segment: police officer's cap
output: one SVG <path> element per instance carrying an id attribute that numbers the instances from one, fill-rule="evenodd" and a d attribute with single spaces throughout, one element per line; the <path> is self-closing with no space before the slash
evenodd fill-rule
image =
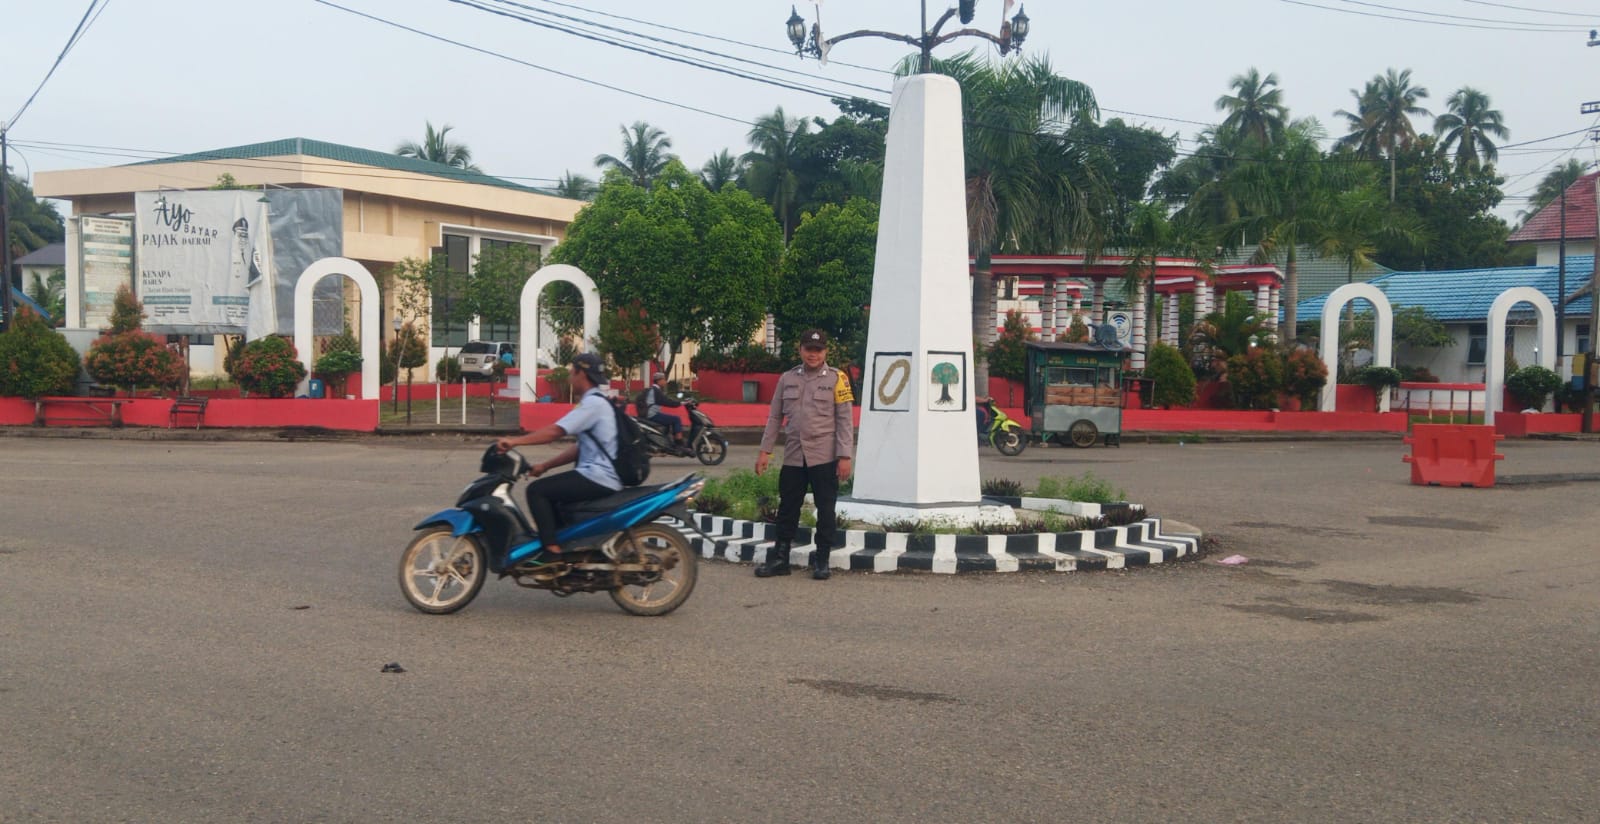
<path id="1" fill-rule="evenodd" d="M 809 329 L 802 333 L 800 341 L 801 348 L 826 348 L 828 340 L 826 332 L 820 329 Z"/>

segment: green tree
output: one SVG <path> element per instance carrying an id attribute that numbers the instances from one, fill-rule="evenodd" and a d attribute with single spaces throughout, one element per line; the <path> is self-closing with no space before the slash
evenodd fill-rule
<path id="1" fill-rule="evenodd" d="M 599 350 L 623 370 L 624 376 L 636 366 L 655 359 L 660 350 L 662 339 L 657 325 L 651 320 L 639 301 L 634 300 L 611 311 L 603 313 L 600 320 L 599 337 Z"/>
<path id="2" fill-rule="evenodd" d="M 1011 381 L 1023 381 L 1026 376 L 1026 344 L 1036 337 L 1026 320 L 1020 312 L 1013 310 L 1008 312 L 1001 332 L 995 343 L 990 346 L 986 354 L 990 374 Z M 1015 402 L 1014 397 L 1008 402 Z"/>
<path id="3" fill-rule="evenodd" d="M 1106 232 L 1111 246 L 1121 247 L 1129 245 L 1129 232 L 1135 210 L 1145 201 L 1156 173 L 1170 167 L 1176 155 L 1175 138 L 1150 129 L 1128 125 L 1115 117 L 1103 124 L 1081 119 L 1070 128 L 1068 138 L 1081 146 L 1092 173 L 1107 184 L 1104 201 Z"/>
<path id="4" fill-rule="evenodd" d="M 806 131 L 795 138 L 792 165 L 798 178 L 795 213 L 816 213 L 825 204 L 843 204 L 856 197 L 864 198 L 875 203 L 880 199 L 888 110 L 882 105 L 859 99 L 834 99 L 842 113 L 830 122 L 815 117 Z"/>
<path id="5" fill-rule="evenodd" d="M 717 191 L 729 183 L 737 182 L 744 170 L 743 163 L 726 149 L 722 149 L 718 154 L 714 155 L 701 167 L 700 176 L 703 183 L 710 191 Z"/>
<path id="6" fill-rule="evenodd" d="M 1233 92 L 1219 97 L 1215 103 L 1216 110 L 1228 113 L 1219 128 L 1231 131 L 1261 147 L 1276 142 L 1282 137 L 1288 118 L 1288 109 L 1283 103 L 1283 90 L 1278 87 L 1279 80 L 1275 73 L 1268 73 L 1264 78 L 1256 67 L 1252 67 L 1245 73 L 1234 77 L 1230 82 Z"/>
<path id="7" fill-rule="evenodd" d="M 603 170 L 617 170 L 638 187 L 649 188 L 655 179 L 675 157 L 669 152 L 672 142 L 663 131 L 643 121 L 637 121 L 630 126 L 619 126 L 623 139 L 623 153 L 621 157 L 605 154 L 597 155 L 594 161 L 595 165 Z"/>
<path id="8" fill-rule="evenodd" d="M 1504 125 L 1503 113 L 1491 107 L 1490 100 L 1485 93 L 1470 87 L 1461 87 L 1447 99 L 1447 112 L 1435 119 L 1434 131 L 1440 138 L 1440 148 L 1447 152 L 1454 145 L 1457 171 L 1477 168 L 1484 164 L 1493 164 L 1498 158 L 1498 149 L 1494 141 L 1508 139 L 1511 133 Z"/>
<path id="9" fill-rule="evenodd" d="M 408 140 L 397 145 L 394 154 L 406 157 L 412 157 L 462 169 L 471 172 L 482 171 L 472 163 L 471 150 L 463 144 L 450 141 L 447 136 L 452 129 L 451 125 L 445 125 L 436 131 L 431 122 L 425 121 L 425 139 L 420 143 Z"/>
<path id="10" fill-rule="evenodd" d="M 50 316 L 50 324 L 57 327 L 63 326 L 65 322 L 65 270 L 59 267 L 54 269 L 46 276 L 41 277 L 40 273 L 34 271 L 31 282 L 27 286 L 27 296 L 45 310 Z"/>
<path id="11" fill-rule="evenodd" d="M 747 340 L 762 323 L 773 298 L 783 243 L 780 229 L 769 208 L 742 190 L 731 187 L 712 193 L 678 161 L 668 164 L 649 191 L 634 185 L 618 172 L 609 172 L 595 201 L 580 212 L 568 228 L 567 237 L 551 254 L 551 262 L 576 265 L 594 278 L 606 306 L 615 308 L 638 300 L 676 356 L 686 341 L 721 349 Z"/>
<path id="12" fill-rule="evenodd" d="M 779 337 L 788 351 L 798 344 L 800 333 L 809 328 L 823 328 L 844 351 L 854 352 L 864 346 L 867 331 L 865 306 L 870 302 L 877 233 L 877 209 L 873 204 L 857 198 L 842 206 L 827 204 L 814 214 L 804 214 L 788 248 L 784 252 L 772 311 Z"/>
<path id="13" fill-rule="evenodd" d="M 741 158 L 747 164 L 746 181 L 751 191 L 766 200 L 779 220 L 786 242 L 790 236 L 799 184 L 799 177 L 794 167 L 798 143 L 808 131 L 809 126 L 806 120 L 788 118 L 780 106 L 771 113 L 758 118 L 747 135 L 752 149 Z"/>
<path id="14" fill-rule="evenodd" d="M 1335 115 L 1345 120 L 1348 133 L 1335 142 L 1335 149 L 1348 151 L 1358 157 L 1375 161 L 1382 158 L 1384 146 L 1377 124 L 1379 81 L 1375 78 L 1368 81 L 1361 92 L 1351 88 L 1350 92 L 1356 101 L 1356 111 L 1336 110 Z"/>
<path id="15" fill-rule="evenodd" d="M 994 341 L 997 331 L 996 296 L 992 267 L 992 255 L 1003 251 L 1054 253 L 1073 245 L 1099 245 L 1090 239 L 1104 234 L 1082 189 L 1087 165 L 1080 146 L 1065 138 L 1065 128 L 1077 120 L 1094 118 L 1098 113 L 1092 90 L 1083 83 L 1058 75 L 1045 57 L 1034 56 L 998 62 L 982 60 L 970 53 L 947 60 L 933 60 L 933 71 L 956 78 L 962 88 L 968 231 L 970 247 L 976 259 L 972 306 L 973 334 L 981 351 Z M 977 386 L 987 385 L 988 365 L 980 359 L 975 365 L 974 378 Z M 902 74 L 916 69 L 914 57 L 898 67 Z"/>
<path id="16" fill-rule="evenodd" d="M 947 362 L 940 362 L 933 367 L 931 374 L 932 380 L 941 386 L 941 396 L 934 402 L 939 405 L 952 405 L 955 399 L 950 395 L 950 386 L 960 381 L 960 371 L 954 364 Z"/>
<path id="17" fill-rule="evenodd" d="M 11 327 L 0 333 L 0 396 L 20 396 L 26 398 L 70 394 L 78 373 L 80 360 L 76 352 L 62 335 L 49 327 L 46 322 L 25 305 L 17 308 Z"/>
<path id="18" fill-rule="evenodd" d="M 450 267 L 444 254 L 437 253 L 426 259 L 406 258 L 396 263 L 390 273 L 396 289 L 396 306 L 403 320 L 416 324 L 418 333 L 427 338 L 432 331 L 442 340 L 448 341 L 453 330 L 465 328 L 473 315 L 473 306 L 469 290 L 471 278 L 469 273 L 456 271 Z"/>
<path id="19" fill-rule="evenodd" d="M 1542 178 L 1530 200 L 1525 215 L 1532 215 L 1545 206 L 1555 202 L 1568 188 L 1586 174 L 1591 164 L 1575 159 L 1569 159 L 1562 165 L 1552 170 Z"/>
<path id="20" fill-rule="evenodd" d="M 160 339 L 142 330 L 143 308 L 127 285 L 121 285 L 114 297 L 109 327 L 92 343 L 84 361 L 85 370 L 99 383 L 126 388 L 130 398 L 141 385 L 168 388 L 179 386 L 188 375 L 188 365 Z"/>
<path id="21" fill-rule="evenodd" d="M 1379 238 L 1377 260 L 1388 267 L 1404 270 L 1433 269 L 1472 269 L 1506 265 L 1515 259 L 1506 242 L 1511 228 L 1494 211 L 1504 197 L 1500 187 L 1504 182 L 1491 165 L 1457 171 L 1449 156 L 1439 151 L 1434 137 L 1424 134 L 1410 149 L 1399 152 L 1397 213 L 1408 215 L 1420 225 L 1423 244 L 1409 243 L 1398 237 Z"/>
<path id="22" fill-rule="evenodd" d="M 1152 395 L 1152 405 L 1159 408 L 1188 406 L 1195 401 L 1197 383 L 1195 375 L 1177 348 L 1158 342 L 1151 347 L 1143 377 L 1153 382 Z"/>
<path id="23" fill-rule="evenodd" d="M 1390 67 L 1384 75 L 1376 76 L 1368 87 L 1371 92 L 1370 98 L 1363 100 L 1363 105 L 1370 108 L 1370 116 L 1376 139 L 1383 146 L 1390 165 L 1390 202 L 1396 200 L 1397 182 L 1397 157 L 1400 150 L 1409 149 L 1419 136 L 1411 120 L 1413 116 L 1426 117 L 1432 114 L 1418 103 L 1429 95 L 1427 88 L 1411 85 L 1411 69 L 1397 71 Z"/>
<path id="24" fill-rule="evenodd" d="M 596 193 L 598 188 L 594 180 L 588 177 L 567 171 L 558 180 L 552 191 L 558 196 L 570 199 L 587 201 L 592 199 Z"/>
<path id="25" fill-rule="evenodd" d="M 467 311 L 478 317 L 483 337 L 490 340 L 504 340 L 510 338 L 520 318 L 522 288 L 541 264 L 539 247 L 523 243 L 486 245 L 474 261 L 473 274 L 467 285 Z"/>
<path id="26" fill-rule="evenodd" d="M 559 339 L 583 334 L 584 312 L 583 294 L 570 282 L 557 280 L 546 285 L 540 295 L 540 313 L 542 322 L 548 324 Z"/>
<path id="27" fill-rule="evenodd" d="M 65 235 L 64 222 L 53 201 L 37 199 L 30 186 L 22 180 L 9 174 L 6 179 L 9 201 L 9 239 L 13 261 L 48 244 L 63 242 Z"/>
<path id="28" fill-rule="evenodd" d="M 270 335 L 247 342 L 236 364 L 234 376 L 241 390 L 248 393 L 264 395 L 269 398 L 290 397 L 300 381 L 306 377 L 305 367 L 299 360 L 294 346 L 285 337 Z"/>
<path id="29" fill-rule="evenodd" d="M 214 184 L 208 188 L 212 190 L 241 190 L 254 187 L 249 187 L 239 184 L 232 174 L 226 172 L 218 176 Z"/>

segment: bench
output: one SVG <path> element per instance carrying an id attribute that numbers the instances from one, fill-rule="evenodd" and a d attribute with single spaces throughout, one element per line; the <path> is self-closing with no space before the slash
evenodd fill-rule
<path id="1" fill-rule="evenodd" d="M 45 426 L 49 423 L 61 423 L 68 422 L 81 423 L 108 424 L 112 427 L 122 427 L 121 407 L 127 400 L 121 399 L 82 397 L 49 397 L 35 399 L 35 426 Z"/>
<path id="2" fill-rule="evenodd" d="M 193 415 L 196 429 L 202 428 L 208 397 L 176 397 L 169 411 L 170 426 L 176 429 L 181 415 Z"/>

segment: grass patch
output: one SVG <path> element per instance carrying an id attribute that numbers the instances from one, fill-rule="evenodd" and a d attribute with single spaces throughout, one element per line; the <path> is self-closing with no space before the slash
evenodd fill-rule
<path id="1" fill-rule="evenodd" d="M 1020 497 L 1026 493 L 1022 482 L 1007 479 L 995 478 L 984 480 L 981 485 L 981 494 L 988 496 Z"/>
<path id="2" fill-rule="evenodd" d="M 1050 477 L 1042 478 L 1033 494 L 1038 497 L 1059 499 L 1079 502 L 1104 504 L 1126 500 L 1126 492 L 1090 472 L 1086 472 L 1079 476 L 1073 477 Z"/>

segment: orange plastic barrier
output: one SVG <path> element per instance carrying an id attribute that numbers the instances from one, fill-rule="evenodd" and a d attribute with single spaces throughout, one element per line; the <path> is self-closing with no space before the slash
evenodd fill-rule
<path id="1" fill-rule="evenodd" d="M 1416 485 L 1491 487 L 1495 484 L 1495 462 L 1504 459 L 1504 455 L 1495 452 L 1495 442 L 1505 439 L 1490 425 L 1417 424 L 1403 442 L 1412 446 L 1412 454 L 1403 456 L 1403 461 L 1411 465 L 1411 482 Z"/>

